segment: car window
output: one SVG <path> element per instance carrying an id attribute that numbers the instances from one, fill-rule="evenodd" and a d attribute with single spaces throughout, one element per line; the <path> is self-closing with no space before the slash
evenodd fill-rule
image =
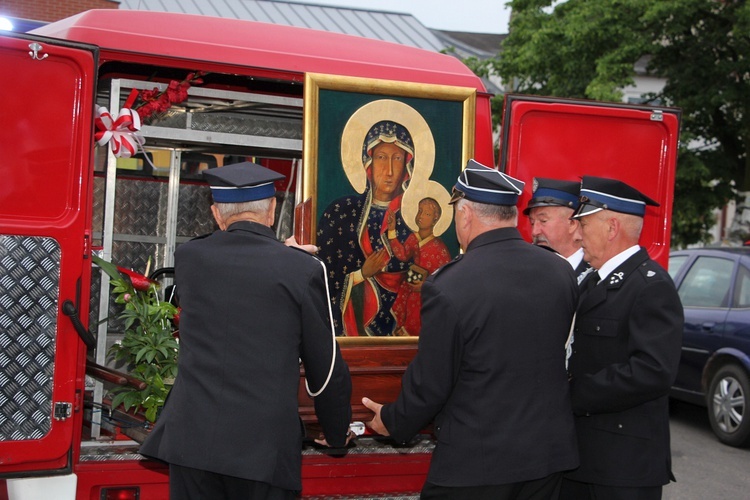
<path id="1" fill-rule="evenodd" d="M 668 263 L 668 272 L 674 281 L 676 276 L 682 267 L 688 259 L 689 256 L 685 255 L 677 255 L 675 256 L 670 256 Z"/>
<path id="2" fill-rule="evenodd" d="M 742 308 L 746 308 L 750 307 L 750 270 L 740 264 L 737 279 L 734 307 Z"/>
<path id="3" fill-rule="evenodd" d="M 697 258 L 685 276 L 678 290 L 683 306 L 688 307 L 728 307 L 731 280 L 734 264 L 731 260 L 713 257 L 702 256 Z"/>

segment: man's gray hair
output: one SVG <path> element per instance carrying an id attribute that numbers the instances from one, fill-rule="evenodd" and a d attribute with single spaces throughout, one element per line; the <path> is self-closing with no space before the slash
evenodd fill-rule
<path id="1" fill-rule="evenodd" d="M 260 215 L 264 215 L 269 211 L 273 198 L 266 198 L 264 199 L 239 203 L 214 203 L 214 204 L 221 215 L 225 220 L 230 217 L 239 214 L 249 212 Z"/>
<path id="2" fill-rule="evenodd" d="M 487 222 L 492 221 L 514 221 L 518 214 L 518 208 L 514 205 L 498 205 L 475 202 L 464 198 L 459 200 L 459 204 L 463 202 L 471 205 L 474 211 L 479 218 Z"/>
<path id="3" fill-rule="evenodd" d="M 643 217 L 638 216 L 629 214 L 617 214 L 622 224 L 624 229 L 629 237 L 637 241 L 639 238 L 642 230 L 643 224 Z"/>

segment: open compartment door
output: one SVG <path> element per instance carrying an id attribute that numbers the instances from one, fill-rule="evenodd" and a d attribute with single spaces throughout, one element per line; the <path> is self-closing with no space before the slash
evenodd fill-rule
<path id="1" fill-rule="evenodd" d="M 629 184 L 660 203 L 659 207 L 648 207 L 640 242 L 648 251 L 651 257 L 666 268 L 670 245 L 672 204 L 679 134 L 680 111 L 673 108 L 660 108 L 634 105 L 507 94 L 505 100 L 503 122 L 503 133 L 499 164 L 501 170 L 526 182 L 527 186 L 518 204 L 521 208 L 526 206 L 532 194 L 532 183 L 534 176 L 579 181 L 583 175 L 616 178 Z M 531 240 L 529 222 L 521 216 L 518 227 L 526 239 Z"/>
<path id="2" fill-rule="evenodd" d="M 81 409 L 85 347 L 69 317 L 63 314 L 63 305 L 67 300 L 77 309 L 79 318 L 87 318 L 90 273 L 89 246 L 91 211 L 90 192 L 93 116 L 97 51 L 92 47 L 60 43 L 38 37 L 19 35 L 0 37 L 0 67 L 7 69 L 5 78 L 0 79 L 0 104 L 3 120 L 0 134 L 0 317 L 0 476 L 5 477 L 69 471 L 74 453 L 73 440 L 80 431 L 80 419 L 74 417 Z"/>

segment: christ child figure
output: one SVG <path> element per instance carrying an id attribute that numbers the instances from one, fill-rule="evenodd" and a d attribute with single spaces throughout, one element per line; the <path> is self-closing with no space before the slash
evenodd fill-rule
<path id="1" fill-rule="evenodd" d="M 395 237 L 395 229 L 396 219 L 395 214 L 389 213 L 387 217 L 389 243 L 395 257 L 403 262 L 413 262 L 399 288 L 397 297 L 392 308 L 392 312 L 397 322 L 395 336 L 413 336 L 419 334 L 421 323 L 420 313 L 421 305 L 421 289 L 425 279 L 433 272 L 451 260 L 448 249 L 442 240 L 434 235 L 433 231 L 442 214 L 442 210 L 439 204 L 435 199 L 427 197 L 420 200 L 415 221 L 418 231 L 410 234 L 403 244 Z"/>

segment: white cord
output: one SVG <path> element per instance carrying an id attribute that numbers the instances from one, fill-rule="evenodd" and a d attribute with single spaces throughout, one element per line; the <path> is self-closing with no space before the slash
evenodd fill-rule
<path id="1" fill-rule="evenodd" d="M 323 274 L 326 291 L 326 300 L 328 304 L 329 316 L 332 339 L 332 357 L 329 372 L 324 384 L 317 392 L 313 393 L 310 390 L 306 377 L 305 382 L 306 389 L 310 397 L 316 397 L 324 391 L 330 380 L 334 369 L 336 356 L 336 343 L 335 330 L 329 291 L 327 279 L 327 271 L 324 262 L 317 258 L 323 268 Z"/>
<path id="2" fill-rule="evenodd" d="M 573 316 L 569 332 L 569 335 L 565 343 L 565 349 L 566 353 L 565 364 L 567 370 L 570 356 L 571 358 L 572 352 L 572 344 L 574 340 L 574 332 L 575 328 L 577 311 L 575 311 Z"/>

